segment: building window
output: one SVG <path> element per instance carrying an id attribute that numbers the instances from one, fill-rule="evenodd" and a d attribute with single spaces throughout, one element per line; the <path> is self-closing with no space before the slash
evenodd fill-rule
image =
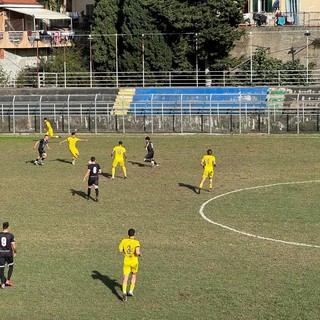
<path id="1" fill-rule="evenodd" d="M 253 11 L 256 12 L 272 12 L 272 1 L 274 0 L 254 0 L 253 3 Z"/>

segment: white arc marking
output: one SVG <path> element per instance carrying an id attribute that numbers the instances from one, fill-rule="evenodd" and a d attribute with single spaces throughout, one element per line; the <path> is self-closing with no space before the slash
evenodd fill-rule
<path id="1" fill-rule="evenodd" d="M 319 183 L 320 180 L 310 180 L 312 181 L 289 182 L 271 184 L 245 188 L 239 189 L 222 194 L 210 199 L 202 204 L 200 208 L 199 212 L 203 219 L 204 219 L 210 223 L 239 234 L 260 239 L 265 240 L 281 243 L 292 245 L 308 247 L 320 248 L 320 245 L 316 245 L 296 242 L 286 241 L 279 239 L 270 238 L 257 235 L 238 230 L 236 229 L 211 220 L 207 218 L 203 211 L 206 205 L 210 202 L 217 199 L 231 194 L 240 192 L 250 190 L 265 188 L 283 185 L 301 184 L 312 183 Z"/>

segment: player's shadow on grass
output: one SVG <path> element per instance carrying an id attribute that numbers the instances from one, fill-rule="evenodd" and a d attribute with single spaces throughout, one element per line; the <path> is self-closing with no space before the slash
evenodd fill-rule
<path id="1" fill-rule="evenodd" d="M 72 164 L 72 161 L 64 159 L 57 159 L 53 160 L 50 161 L 57 161 L 65 163 Z"/>
<path id="2" fill-rule="evenodd" d="M 87 197 L 87 196 L 86 192 L 73 189 L 70 189 L 72 196 L 73 196 L 77 195 L 86 199 Z"/>
<path id="3" fill-rule="evenodd" d="M 179 184 L 180 187 L 184 187 L 193 191 L 193 192 L 198 193 L 198 188 L 195 186 L 194 186 L 187 184 L 183 183 L 179 183 Z"/>
<path id="4" fill-rule="evenodd" d="M 112 177 L 112 174 L 104 172 L 101 174 L 101 175 L 106 178 L 108 179 Z"/>
<path id="5" fill-rule="evenodd" d="M 99 271 L 93 270 L 92 273 L 91 277 L 95 280 L 100 280 L 104 285 L 108 287 L 113 294 L 120 300 L 122 301 L 122 297 L 120 295 L 117 291 L 117 288 L 122 288 L 121 284 L 118 283 L 116 279 L 111 279 L 109 276 L 101 274 Z"/>
<path id="6" fill-rule="evenodd" d="M 149 166 L 147 164 L 139 162 L 131 161 L 127 161 L 133 165 L 138 165 L 140 167 L 144 167 Z"/>

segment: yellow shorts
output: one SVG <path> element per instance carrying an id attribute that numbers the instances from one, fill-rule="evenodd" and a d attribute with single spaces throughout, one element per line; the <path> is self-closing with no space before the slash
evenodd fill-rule
<path id="1" fill-rule="evenodd" d="M 137 273 L 138 271 L 138 259 L 131 259 L 129 260 L 125 260 L 123 266 L 123 275 L 129 275 L 131 273 Z"/>
<path id="2" fill-rule="evenodd" d="M 204 169 L 202 178 L 206 178 L 209 177 L 207 178 L 212 179 L 214 175 L 214 173 L 213 169 L 209 168 L 211 169 Z"/>
<path id="3" fill-rule="evenodd" d="M 46 132 L 46 135 L 50 135 L 48 136 L 52 137 L 54 136 L 53 132 L 53 129 L 49 130 Z"/>
<path id="4" fill-rule="evenodd" d="M 115 167 L 119 164 L 122 168 L 124 165 L 124 160 L 122 159 L 114 159 L 112 163 L 112 166 Z"/>
<path id="5" fill-rule="evenodd" d="M 71 148 L 73 149 L 69 149 L 69 150 L 73 157 L 78 157 L 79 153 L 79 152 L 77 148 Z"/>

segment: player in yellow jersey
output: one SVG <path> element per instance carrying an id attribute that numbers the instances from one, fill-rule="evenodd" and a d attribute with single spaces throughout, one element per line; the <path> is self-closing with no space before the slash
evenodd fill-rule
<path id="1" fill-rule="evenodd" d="M 125 163 L 126 159 L 127 161 L 126 153 L 126 149 L 122 146 L 123 142 L 121 141 L 119 141 L 119 145 L 113 148 L 111 155 L 112 158 L 113 156 L 112 169 L 112 175 L 111 179 L 114 179 L 115 175 L 116 168 L 118 165 L 119 164 L 122 169 L 124 174 L 124 178 L 127 178 Z"/>
<path id="2" fill-rule="evenodd" d="M 73 132 L 72 131 L 71 136 L 64 140 L 59 143 L 60 145 L 64 143 L 64 142 L 68 142 L 69 146 L 69 150 L 72 155 L 72 164 L 75 165 L 75 161 L 79 156 L 80 155 L 79 151 L 76 146 L 76 143 L 79 141 L 89 141 L 86 139 L 81 139 L 77 137 L 75 132 Z"/>
<path id="3" fill-rule="evenodd" d="M 141 255 L 140 246 L 140 242 L 135 239 L 135 229 L 129 229 L 128 234 L 129 238 L 125 238 L 120 242 L 119 247 L 119 251 L 124 253 L 123 272 L 123 281 L 122 285 L 123 297 L 123 301 L 127 301 L 127 295 L 133 296 L 136 280 L 138 269 L 138 263 L 139 263 L 138 259 Z M 131 282 L 129 291 L 127 294 L 127 284 L 129 277 L 130 273 L 132 274 L 131 278 Z"/>
<path id="4" fill-rule="evenodd" d="M 47 135 L 48 135 L 52 138 L 60 138 L 60 136 L 56 135 L 54 135 L 53 129 L 51 124 L 46 117 L 45 119 L 44 117 L 44 122 L 47 128 L 46 136 Z"/>
<path id="5" fill-rule="evenodd" d="M 201 166 L 203 167 L 203 171 L 202 180 L 201 180 L 198 193 L 200 194 L 200 192 L 207 177 L 209 178 L 209 188 L 211 192 L 212 190 L 213 182 L 214 170 L 215 166 L 216 168 L 216 160 L 214 156 L 212 154 L 212 150 L 210 149 L 207 150 L 207 155 L 203 156 L 202 160 L 201 161 Z"/>

